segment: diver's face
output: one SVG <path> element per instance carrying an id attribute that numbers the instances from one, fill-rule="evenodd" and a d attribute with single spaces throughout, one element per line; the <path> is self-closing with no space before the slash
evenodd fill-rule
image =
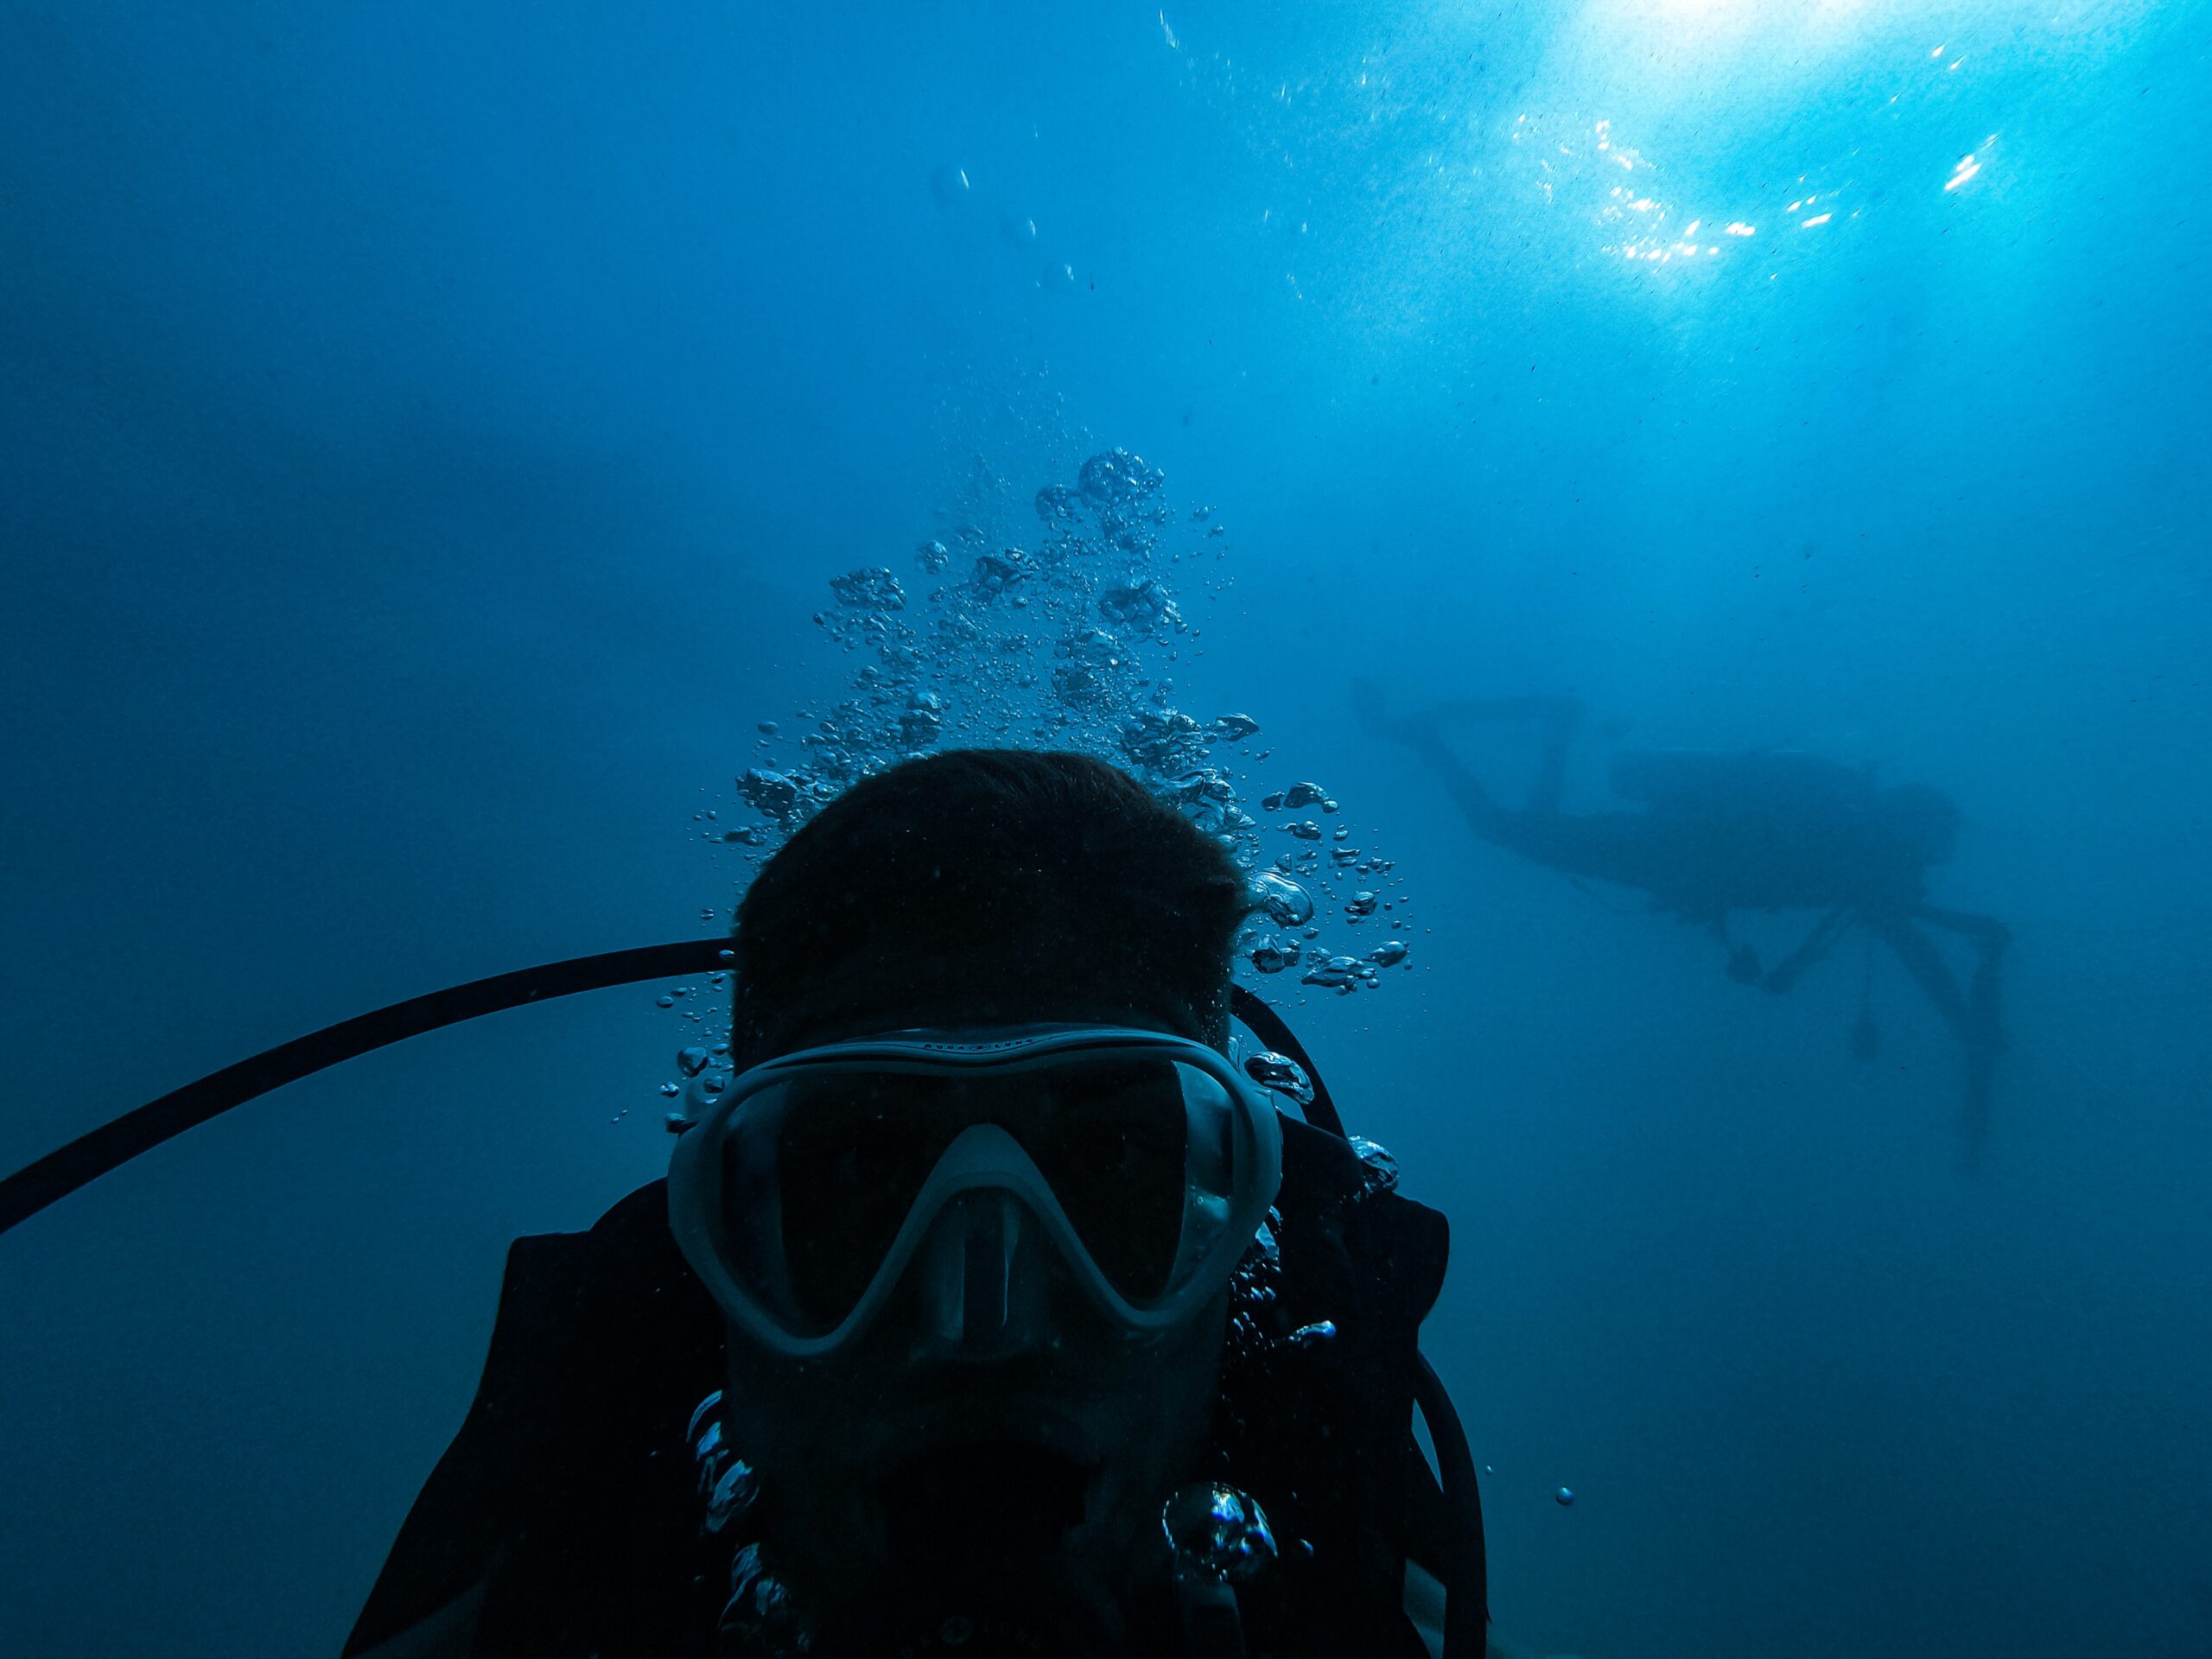
<path id="1" fill-rule="evenodd" d="M 949 1206 L 937 1225 L 970 1236 L 1010 1225 L 1005 1304 L 983 1331 L 948 1308 L 941 1279 L 910 1268 L 884 1313 L 849 1349 L 810 1363 L 770 1356 L 730 1332 L 728 1433 L 764 1476 L 772 1542 L 802 1605 L 859 1634 L 882 1621 L 986 1610 L 994 1601 L 1048 1602 L 1094 1633 L 1113 1631 L 1122 1592 L 1160 1554 L 1160 1505 L 1170 1491 L 1191 1478 L 1213 1414 L 1228 1292 L 1168 1332 L 1135 1335 L 1112 1321 L 1082 1292 L 1054 1248 L 1016 1216 L 986 1213 L 997 1197 L 981 1194 L 976 1213 Z M 1057 1021 L 1135 1025 L 1205 1040 L 1214 1035 L 1197 1010 L 1113 992 L 1032 989 L 1019 996 L 949 994 L 917 1002 L 910 986 L 895 1013 L 878 988 L 854 983 L 813 1001 L 815 1014 L 778 1039 L 783 1051 L 899 1028 Z"/>

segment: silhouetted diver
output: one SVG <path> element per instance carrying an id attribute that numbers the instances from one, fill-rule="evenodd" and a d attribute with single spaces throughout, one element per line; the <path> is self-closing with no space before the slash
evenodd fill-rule
<path id="1" fill-rule="evenodd" d="M 1999 1015 L 2000 969 L 2010 931 L 1998 919 L 1927 903 L 1924 871 L 1951 856 L 1959 813 L 1948 798 L 1925 785 L 1878 785 L 1869 771 L 1796 752 L 1641 751 L 1621 753 L 1611 770 L 1612 791 L 1643 810 L 1567 814 L 1559 807 L 1568 752 L 1585 711 L 1574 698 L 1527 697 L 1452 702 L 1415 715 L 1389 719 L 1375 687 L 1361 684 L 1355 694 L 1363 725 L 1406 744 L 1437 772 L 1478 836 L 1569 876 L 1637 887 L 1650 894 L 1656 908 L 1711 928 L 1727 947 L 1731 977 L 1782 994 L 1857 925 L 1892 950 L 1960 1039 L 1966 1053 L 1963 1162 L 1971 1167 L 1986 1137 L 1995 1061 L 2004 1045 Z M 1533 721 L 1543 734 L 1539 773 L 1528 805 L 1517 810 L 1499 805 L 1440 737 L 1442 722 L 1453 718 Z M 1774 968 L 1764 969 L 1756 950 L 1729 938 L 1732 912 L 1789 909 L 1823 912 L 1804 940 Z M 1978 963 L 1964 988 L 1939 954 L 1926 928 L 1954 932 L 1974 944 Z M 1872 1058 L 1879 1039 L 1865 993 L 1852 1045 L 1861 1058 Z"/>

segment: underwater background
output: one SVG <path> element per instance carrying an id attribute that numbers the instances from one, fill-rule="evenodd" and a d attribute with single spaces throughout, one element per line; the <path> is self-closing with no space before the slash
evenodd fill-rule
<path id="1" fill-rule="evenodd" d="M 1342 993 L 1291 971 L 1254 982 L 1292 1016 L 1347 1115 L 1454 1224 L 1452 1276 L 1424 1334 L 1484 1464 L 1494 1615 L 1516 1643 L 1602 1656 L 2212 1654 L 2212 930 L 2206 138 L 2212 7 L 2107 1 L 1662 0 L 1195 6 L 144 5 L 0 4 L 0 1167 L 242 1056 L 358 1012 L 480 974 L 722 928 L 749 861 L 736 779 L 854 690 L 830 578 L 887 566 L 918 597 L 918 544 L 1037 545 L 1033 496 L 1119 446 L 1164 473 L 1163 575 L 1188 626 L 1146 664 L 1197 720 L 1244 714 L 1260 732 L 1215 757 L 1251 796 L 1317 779 L 1387 872 L 1407 960 Z M 588 1223 L 666 1164 L 660 1116 L 681 1020 L 642 986 L 479 1020 L 325 1072 L 166 1146 L 0 1241 L 0 1653 L 156 1656 L 334 1653 L 474 1385 L 508 1240 Z M 1892 961 L 1873 969 L 1879 1056 L 1855 1058 L 1856 945 L 1777 998 L 1730 982 L 1713 938 L 1478 843 L 1431 773 L 1353 718 L 1357 679 L 1406 708 L 1462 697 L 1573 694 L 1615 746 L 1802 749 L 1943 790 L 1964 820 L 1933 897 L 2009 925 L 2005 1052 L 1982 1155 L 1960 1170 L 1957 1045 Z M 1455 741 L 1502 797 L 1525 790 L 1534 746 L 1484 728 Z M 1604 741 L 1569 776 L 1570 805 L 1605 805 Z M 953 696 L 944 741 L 989 738 Z M 1803 918 L 1751 928 L 1777 955 Z"/>

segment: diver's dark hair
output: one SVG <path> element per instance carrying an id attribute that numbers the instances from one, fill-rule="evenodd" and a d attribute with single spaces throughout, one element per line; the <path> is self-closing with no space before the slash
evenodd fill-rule
<path id="1" fill-rule="evenodd" d="M 1244 877 L 1224 846 L 1112 765 L 1077 753 L 979 749 L 949 751 L 909 761 L 855 784 L 801 828 L 760 872 L 739 909 L 732 1059 L 741 1067 L 779 1052 L 827 979 L 861 976 L 919 1010 L 946 992 L 952 975 L 963 999 L 1019 1003 L 1041 991 L 1095 991 L 1135 1012 L 1167 1006 L 1189 1011 L 1209 1039 L 1225 1038 L 1230 946 L 1251 906 Z"/>

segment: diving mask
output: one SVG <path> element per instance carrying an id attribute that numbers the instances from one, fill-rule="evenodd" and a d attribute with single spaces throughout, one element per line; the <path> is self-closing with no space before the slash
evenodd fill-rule
<path id="1" fill-rule="evenodd" d="M 1190 1315 L 1224 1286 L 1263 1220 L 1281 1180 L 1281 1128 L 1271 1101 L 1212 1048 L 1166 1033 L 1081 1025 L 894 1033 L 796 1051 L 726 1081 L 706 1072 L 690 1084 L 690 1125 L 679 1137 L 669 1174 L 670 1221 L 679 1248 L 727 1316 L 764 1349 L 798 1359 L 842 1349 L 870 1326 L 926 1249 L 942 1250 L 948 1211 L 969 1211 L 955 1249 L 972 1267 L 979 1251 L 1010 1263 L 1017 1236 L 1040 1238 L 1053 1249 L 1075 1282 L 1107 1317 L 1133 1332 L 1166 1330 Z"/>

